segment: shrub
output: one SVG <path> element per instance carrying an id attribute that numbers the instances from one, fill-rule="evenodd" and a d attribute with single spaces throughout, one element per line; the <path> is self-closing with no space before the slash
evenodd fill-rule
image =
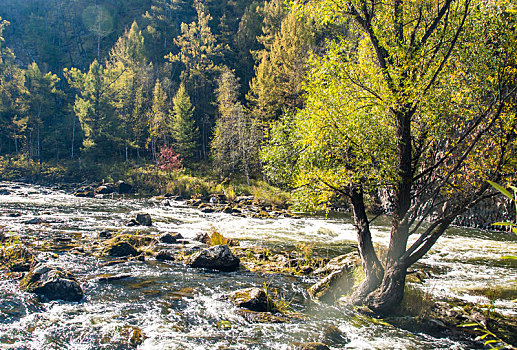
<path id="1" fill-rule="evenodd" d="M 161 170 L 169 172 L 171 171 L 178 170 L 182 167 L 182 160 L 180 157 L 180 155 L 175 152 L 172 146 L 168 146 L 170 147 L 165 147 L 161 148 L 160 153 L 158 159 L 158 165 Z"/>

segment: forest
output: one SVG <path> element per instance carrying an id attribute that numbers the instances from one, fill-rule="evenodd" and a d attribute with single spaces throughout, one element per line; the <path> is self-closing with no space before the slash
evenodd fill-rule
<path id="1" fill-rule="evenodd" d="M 98 207 L 90 202 L 92 212 L 106 212 L 97 219 L 111 230 L 107 217 L 135 211 L 152 211 L 160 224 L 153 226 L 150 213 L 141 213 L 121 226 L 168 227 L 173 224 L 187 231 L 161 242 L 163 232 L 133 232 L 103 231 L 95 238 L 112 240 L 101 243 L 88 241 L 77 255 L 102 250 L 101 256 L 115 257 L 111 247 L 124 243 L 136 258 L 183 262 L 182 267 L 197 268 L 196 249 L 219 249 L 233 264 L 215 269 L 231 273 L 243 266 L 250 271 L 311 276 L 338 259 L 340 280 L 347 269 L 347 290 L 334 286 L 333 302 L 367 310 L 368 321 L 409 313 L 421 328 L 440 323 L 445 332 L 461 327 L 470 329 L 487 348 L 512 348 L 515 344 L 515 253 L 517 210 L 517 5 L 508 0 L 394 0 L 386 3 L 373 0 L 95 0 L 2 0 L 0 15 L 0 181 L 25 180 L 58 186 L 49 190 L 34 189 L 35 193 L 60 195 L 58 184 L 82 182 L 72 195 L 107 201 L 106 195 L 129 194 L 121 189 L 129 181 L 146 199 L 120 198 L 129 207 Z M 306 280 L 280 282 L 274 292 L 258 273 L 253 284 L 262 283 L 269 306 L 264 308 L 273 315 L 262 323 L 284 323 L 273 317 L 295 318 L 278 289 L 290 288 L 307 291 L 303 296 L 292 291 L 295 308 L 306 311 L 308 299 L 318 299 L 321 280 L 308 289 Z M 203 248 L 158 250 L 154 244 L 182 242 L 184 248 L 196 240 L 184 212 L 173 218 L 160 211 L 165 207 L 179 209 L 173 200 L 183 201 L 211 224 L 200 238 Z M 492 287 L 471 286 L 459 294 L 460 276 L 471 275 L 484 267 L 501 280 Z M 6 181 L 0 195 L 14 195 L 6 210 L 15 209 L 32 191 Z M 233 248 L 234 239 L 250 239 L 235 218 L 252 223 L 248 226 L 262 250 Z M 454 306 L 428 300 L 441 297 L 425 281 L 442 284 L 454 270 L 453 287 L 443 287 Z M 218 213 L 233 215 L 235 232 L 220 232 Z M 471 348 L 471 341 L 447 336 L 448 342 L 435 347 Z M 23 224 L 53 224 L 56 218 L 40 221 L 28 216 Z M 231 320 L 217 319 L 217 330 L 231 330 Z M 407 348 L 436 348 L 420 338 Z M 491 304 L 487 312 L 479 301 L 468 304 L 476 295 Z M 397 326 L 416 335 L 418 331 L 396 320 Z M 145 342 L 138 327 L 129 338 Z M 489 231 L 463 231 L 455 226 L 468 226 Z M 353 244 L 335 241 L 352 233 Z M 290 252 L 269 251 L 285 245 L 292 245 Z M 407 285 L 423 283 L 416 295 Z M 318 225 L 316 244 L 308 232 Z M 341 226 L 336 235 L 325 225 Z M 288 233 L 277 225 L 284 219 Z M 446 261 L 451 264 L 440 268 L 437 261 Z M 196 298 L 196 312 L 204 309 Z M 280 240 L 270 244 L 270 234 Z M 203 281 L 196 272 L 190 278 Z M 64 201 L 73 209 L 80 205 Z"/>
<path id="2" fill-rule="evenodd" d="M 192 167 L 199 163 L 214 164 L 218 170 L 227 175 L 235 174 L 258 177 L 262 170 L 258 154 L 269 122 L 277 119 L 285 110 L 301 107 L 303 103 L 302 84 L 309 52 L 321 50 L 326 39 L 341 26 L 319 26 L 311 19 L 301 20 L 281 1 L 198 1 L 192 2 L 171 0 L 145 1 L 99 1 L 92 5 L 90 1 L 17 1 L 5 0 L 0 8 L 2 45 L 1 78 L 1 115 L 0 155 L 38 163 L 74 160 L 88 163 L 121 161 L 141 164 L 156 161 L 162 150 L 170 148 L 183 160 L 183 166 Z"/>

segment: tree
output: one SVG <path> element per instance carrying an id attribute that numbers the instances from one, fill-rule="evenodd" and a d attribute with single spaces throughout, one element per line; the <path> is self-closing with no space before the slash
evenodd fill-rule
<path id="1" fill-rule="evenodd" d="M 28 108 L 27 113 L 28 117 L 27 142 L 28 159 L 36 159 L 41 162 L 42 154 L 42 146 L 53 147 L 55 152 L 59 152 L 55 144 L 59 141 L 52 138 L 52 134 L 59 130 L 63 131 L 64 121 L 63 114 L 57 112 L 59 100 L 64 93 L 56 88 L 60 80 L 56 75 L 50 72 L 45 74 L 41 71 L 36 63 L 32 63 L 27 69 L 26 74 L 26 82 L 28 94 Z"/>
<path id="2" fill-rule="evenodd" d="M 310 52 L 316 49 L 324 31 L 324 27 L 318 25 L 309 17 L 300 18 L 300 14 L 295 11 L 289 11 L 281 21 L 279 27 L 274 27 L 282 13 L 282 2 L 271 1 L 264 11 L 274 11 L 265 17 L 264 34 L 258 40 L 264 45 L 264 49 L 255 53 L 257 63 L 255 67 L 255 75 L 250 84 L 250 90 L 247 96 L 250 103 L 252 115 L 266 121 L 277 119 L 285 109 L 292 109 L 302 107 L 304 102 L 303 93 L 303 82 L 307 67 L 307 62 Z"/>
<path id="3" fill-rule="evenodd" d="M 25 113 L 26 109 L 26 100 L 25 77 L 24 73 L 15 63 L 15 56 L 12 50 L 8 47 L 4 45 L 3 31 L 10 22 L 0 19 L 0 129 L 3 131 L 0 134 L 0 152 L 6 145 L 9 152 L 12 145 L 17 154 L 21 148 L 20 142 L 23 138 L 24 133 L 26 129 L 28 119 Z"/>
<path id="4" fill-rule="evenodd" d="M 237 79 L 232 71 L 226 69 L 220 76 L 218 89 L 216 90 L 219 114 L 215 127 L 214 136 L 212 143 L 212 156 L 217 167 L 224 173 L 229 174 L 233 174 L 239 169 L 243 171 L 248 184 L 250 183 L 250 173 L 259 168 L 259 163 L 258 152 L 262 135 L 259 125 L 253 121 L 245 111 L 243 106 L 238 100 L 238 92 L 240 87 Z"/>
<path id="5" fill-rule="evenodd" d="M 178 62 L 182 64 L 184 68 L 181 74 L 181 79 L 192 98 L 195 109 L 194 115 L 196 123 L 201 135 L 201 149 L 202 155 L 205 159 L 211 134 L 215 112 L 213 106 L 213 91 L 215 87 L 215 77 L 221 68 L 213 61 L 222 55 L 222 46 L 217 43 L 216 39 L 211 30 L 209 22 L 212 18 L 204 6 L 200 1 L 193 2 L 197 12 L 197 21 L 189 24 L 182 23 L 181 28 L 181 35 L 174 40 L 179 49 L 177 54 L 170 53 L 167 57 L 172 63 Z"/>
<path id="6" fill-rule="evenodd" d="M 112 156 L 115 150 L 117 149 L 115 144 L 116 136 L 120 134 L 120 125 L 116 121 L 114 110 L 112 103 L 113 100 L 112 91 L 110 87 L 115 78 L 111 77 L 105 67 L 94 60 L 90 66 L 88 72 L 84 73 L 75 68 L 64 70 L 64 74 L 70 85 L 78 91 L 74 105 L 74 111 L 79 119 L 84 136 L 83 143 L 83 151 L 95 160 L 100 153 L 105 157 Z"/>
<path id="7" fill-rule="evenodd" d="M 120 125 L 122 134 L 118 135 L 118 141 L 124 148 L 126 162 L 129 158 L 129 150 L 136 150 L 139 159 L 139 151 L 145 147 L 148 139 L 148 111 L 152 102 L 153 76 L 153 65 L 148 63 L 147 54 L 142 33 L 137 23 L 133 22 L 129 30 L 124 33 L 115 44 L 110 53 L 105 72 L 112 78 L 108 89 L 112 91 L 113 98 L 112 103 L 115 108 L 115 115 Z"/>
<path id="8" fill-rule="evenodd" d="M 190 102 L 190 98 L 183 83 L 182 83 L 173 99 L 173 124 L 172 129 L 175 142 L 175 147 L 179 155 L 186 161 L 193 161 L 196 157 L 196 152 L 198 148 L 199 130 L 193 118 L 194 108 Z"/>
<path id="9" fill-rule="evenodd" d="M 167 147 L 172 134 L 172 122 L 170 116 L 167 95 L 163 88 L 159 79 L 157 79 L 155 85 L 153 92 L 153 100 L 150 112 L 149 121 L 149 130 L 151 149 L 153 154 L 153 158 L 156 160 L 157 155 L 156 154 L 157 146 L 161 137 L 162 141 L 162 145 Z"/>
<path id="10" fill-rule="evenodd" d="M 290 166 L 291 172 L 278 171 L 306 204 L 322 207 L 337 196 L 348 198 L 352 206 L 365 279 L 352 296 L 352 302 L 366 305 L 380 313 L 390 312 L 402 299 L 407 269 L 427 253 L 457 215 L 477 204 L 489 194 L 487 180 L 497 181 L 515 176 L 516 126 L 515 106 L 516 48 L 514 14 L 507 11 L 504 3 L 490 3 L 473 0 L 447 0 L 437 3 L 397 0 L 388 4 L 362 0 L 322 0 L 295 5 L 325 23 L 348 24 L 349 34 L 329 43 L 326 55 L 312 57 L 312 68 L 306 80 L 307 106 L 292 116 L 286 117 L 275 127 L 269 148 L 263 151 L 269 173 Z M 365 196 L 383 188 L 390 194 L 393 210 L 390 238 L 386 260 L 381 262 L 374 248 L 365 206 Z M 278 142 L 289 139 L 293 144 L 287 146 Z"/>

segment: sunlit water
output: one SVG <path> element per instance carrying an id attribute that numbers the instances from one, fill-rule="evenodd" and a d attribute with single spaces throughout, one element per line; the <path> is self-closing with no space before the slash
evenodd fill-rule
<path id="1" fill-rule="evenodd" d="M 17 349 L 132 349 L 129 339 L 133 328 L 141 329 L 145 339 L 138 349 L 288 349 L 296 342 L 323 341 L 333 349 L 460 349 L 484 348 L 480 344 L 446 334 L 432 335 L 411 332 L 372 322 L 344 306 L 332 306 L 315 303 L 307 296 L 306 289 L 316 278 L 253 273 L 242 269 L 230 274 L 190 268 L 178 263 L 162 263 L 150 260 L 144 262 L 133 261 L 111 266 L 103 266 L 105 261 L 93 256 L 75 255 L 64 249 L 53 259 L 40 252 L 40 257 L 71 270 L 81 282 L 87 296 L 79 303 L 56 302 L 42 303 L 34 295 L 20 292 L 17 281 L 7 278 L 0 279 L 0 348 Z M 315 242 L 320 250 L 327 251 L 330 257 L 339 254 L 342 246 L 355 240 L 355 232 L 349 218 L 343 215 L 328 218 L 320 217 L 261 219 L 242 218 L 220 213 L 204 214 L 179 202 L 168 208 L 150 199 L 126 198 L 78 198 L 59 190 L 24 184 L 0 183 L 0 188 L 10 190 L 10 195 L 0 195 L 0 224 L 14 235 L 28 235 L 35 250 L 41 250 L 50 237 L 71 237 L 74 243 L 95 241 L 100 231 L 107 229 L 138 230 L 143 228 L 126 228 L 125 223 L 138 212 L 147 212 L 153 217 L 153 227 L 144 230 L 151 232 L 178 232 L 188 239 L 214 228 L 227 237 L 240 239 L 243 244 L 292 245 L 300 241 Z M 513 285 L 517 280 L 517 267 L 500 262 L 501 255 L 517 254 L 517 244 L 511 237 L 471 230 L 451 229 L 422 261 L 421 266 L 430 267 L 433 272 L 422 287 L 438 297 L 447 296 L 485 304 L 490 301 L 470 293 L 481 288 Z M 235 307 L 220 297 L 237 289 L 265 284 L 280 291 L 283 298 L 291 301 L 291 310 L 307 315 L 306 319 L 295 319 L 285 323 L 249 323 Z M 324 330 L 330 326 L 336 326 L 351 339 L 349 343 L 332 342 L 324 337 Z M 373 229 L 376 244 L 386 245 L 388 238 L 386 222 L 379 221 Z M 506 314 L 517 314 L 517 307 L 509 300 L 496 300 L 493 307 Z M 100 282 L 94 277 L 104 273 L 117 274 L 131 274 L 130 278 L 109 282 Z M 46 220 L 45 224 L 29 224 L 25 222 L 36 217 Z M 13 218 L 12 213 L 22 214 Z"/>

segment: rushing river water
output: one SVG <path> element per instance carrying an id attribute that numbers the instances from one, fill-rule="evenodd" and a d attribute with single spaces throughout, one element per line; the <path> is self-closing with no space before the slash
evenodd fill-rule
<path id="1" fill-rule="evenodd" d="M 345 216 L 267 219 L 243 218 L 221 213 L 207 214 L 178 202 L 167 208 L 150 199 L 114 197 L 96 198 L 77 198 L 61 190 L 25 184 L 0 183 L 0 190 L 7 190 L 9 194 L 0 195 L 0 225 L 7 234 L 30 238 L 30 244 L 43 257 L 73 272 L 84 287 L 85 297 L 80 303 L 56 302 L 41 303 L 35 295 L 20 292 L 17 280 L 0 277 L 0 348 L 15 349 L 132 349 L 130 338 L 138 328 L 144 334 L 139 349 L 288 349 L 296 342 L 323 341 L 333 349 L 482 349 L 484 345 L 472 341 L 463 335 L 435 334 L 404 330 L 379 322 L 374 322 L 344 306 L 332 306 L 311 301 L 305 289 L 317 280 L 313 277 L 295 277 L 286 275 L 253 273 L 242 269 L 236 272 L 224 273 L 190 268 L 178 262 L 164 263 L 150 259 L 106 266 L 106 260 L 90 255 L 72 254 L 70 250 L 57 244 L 49 248 L 48 241 L 60 237 L 72 238 L 72 243 L 84 244 L 98 240 L 98 233 L 106 229 L 135 231 L 143 228 L 126 228 L 125 223 L 138 212 L 147 212 L 153 217 L 153 226 L 145 231 L 153 233 L 178 232 L 188 239 L 214 228 L 227 237 L 237 238 L 244 244 L 266 244 L 270 246 L 292 246 L 298 241 L 315 242 L 318 249 L 328 251 L 330 256 L 338 255 L 345 244 L 355 240 L 355 234 L 350 218 Z M 511 286 L 517 279 L 517 266 L 499 259 L 501 255 L 517 254 L 517 242 L 508 235 L 452 228 L 439 240 L 434 249 L 422 260 L 421 265 L 433 271 L 421 288 L 436 296 L 454 297 L 482 304 L 492 303 L 495 309 L 506 314 L 517 314 L 517 306 L 511 302 L 516 296 L 490 301 L 477 292 L 486 288 Z M 221 296 L 237 289 L 265 285 L 280 290 L 292 309 L 308 316 L 285 323 L 251 323 Z M 373 228 L 375 243 L 386 245 L 388 238 L 387 224 L 381 220 Z M 325 330 L 332 326 L 337 327 L 351 340 L 347 343 L 325 338 Z M 107 274 L 130 274 L 130 278 L 103 283 L 96 276 Z M 34 217 L 41 218 L 45 223 L 27 224 Z M 49 257 L 48 249 L 58 254 Z"/>

